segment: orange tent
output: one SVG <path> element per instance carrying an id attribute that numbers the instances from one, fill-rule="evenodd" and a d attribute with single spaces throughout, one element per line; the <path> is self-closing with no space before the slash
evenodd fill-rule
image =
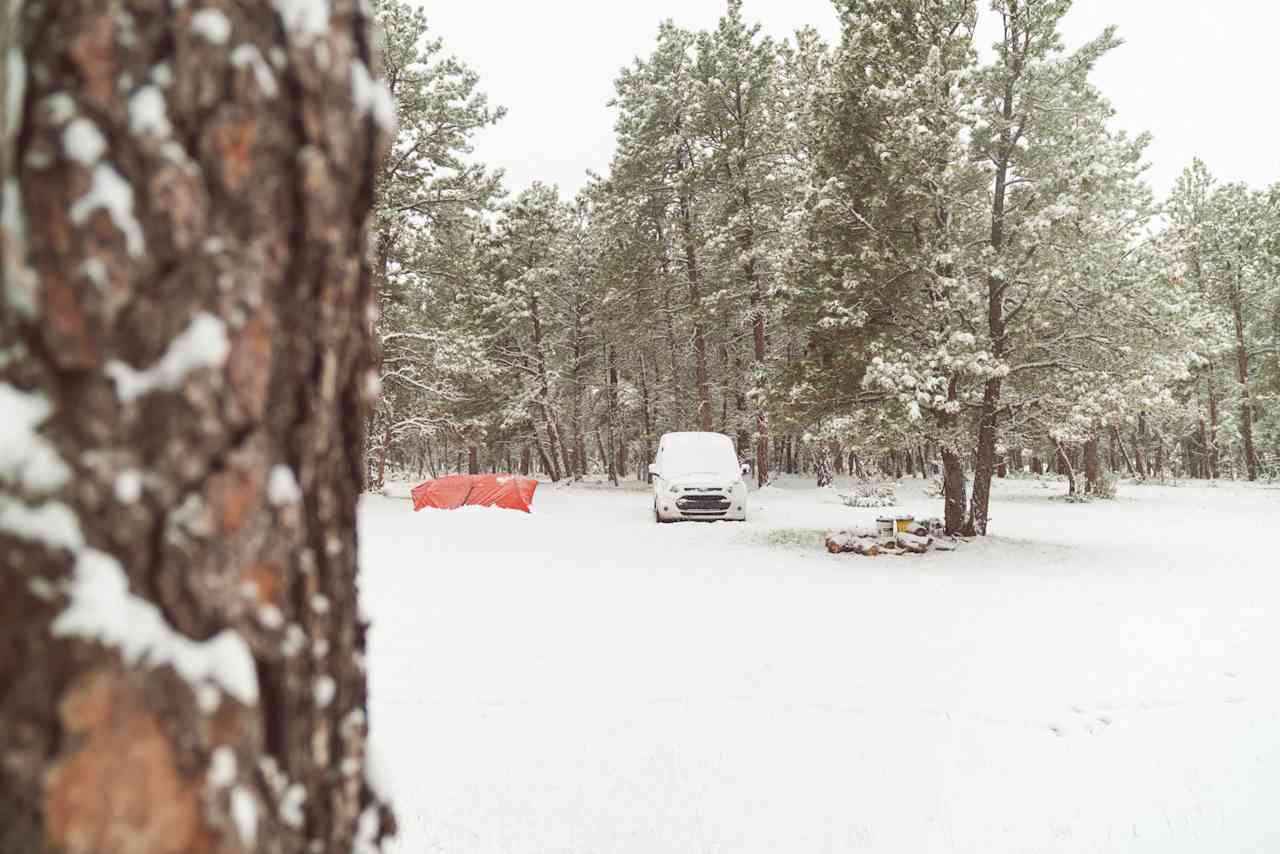
<path id="1" fill-rule="evenodd" d="M 440 509 L 455 509 L 462 506 L 492 506 L 529 512 L 538 481 L 530 478 L 510 475 L 455 475 L 428 481 L 414 488 L 411 493 L 415 512 L 428 507 Z"/>

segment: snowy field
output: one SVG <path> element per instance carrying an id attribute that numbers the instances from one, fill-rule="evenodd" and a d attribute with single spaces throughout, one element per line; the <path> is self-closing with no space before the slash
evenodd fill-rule
<path id="1" fill-rule="evenodd" d="M 1280 851 L 1280 680 L 1276 676 L 1280 637 L 1280 490 L 1237 486 L 1124 486 L 1117 501 L 1068 506 L 1058 484 L 1000 481 L 992 505 L 992 537 L 952 554 L 867 558 L 823 552 L 822 531 L 877 516 L 796 482 L 756 493 L 748 523 L 654 525 L 647 492 L 584 487 L 539 489 L 533 515 L 478 508 L 413 514 L 408 500 L 369 496 L 362 507 L 363 593 L 374 620 L 370 654 L 373 735 L 402 822 L 399 852 L 609 854 L 740 852 L 1265 852 Z M 898 490 L 908 511 L 937 516 L 942 508 L 909 479 Z"/>

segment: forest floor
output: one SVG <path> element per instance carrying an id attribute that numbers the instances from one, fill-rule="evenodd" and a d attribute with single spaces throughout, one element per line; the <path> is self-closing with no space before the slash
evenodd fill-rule
<path id="1" fill-rule="evenodd" d="M 373 741 L 402 824 L 398 852 L 610 854 L 733 852 L 1256 852 L 1280 850 L 1280 679 L 1276 678 L 1280 633 L 1280 488 L 1123 485 L 1117 500 L 1068 505 L 1059 482 L 997 481 L 989 537 L 952 553 L 869 558 L 825 553 L 821 534 L 882 512 L 844 507 L 833 492 L 790 479 L 754 495 L 748 523 L 654 525 L 650 494 L 641 488 L 540 487 L 532 515 L 480 508 L 415 513 L 403 498 L 367 497 L 361 508 L 364 605 L 373 618 L 369 652 Z M 920 516 L 941 514 L 941 501 L 924 498 L 920 481 L 906 480 L 898 488 L 904 507 Z"/>

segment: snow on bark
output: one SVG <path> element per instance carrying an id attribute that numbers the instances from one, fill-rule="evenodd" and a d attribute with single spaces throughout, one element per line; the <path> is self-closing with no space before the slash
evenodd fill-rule
<path id="1" fill-rule="evenodd" d="M 70 212 L 71 220 L 77 225 L 84 225 L 92 214 L 99 210 L 106 210 L 117 228 L 125 237 L 128 255 L 139 258 L 144 252 L 144 240 L 142 230 L 134 212 L 134 194 L 132 186 L 109 164 L 99 164 L 93 170 L 90 190 L 72 205 Z"/>
<path id="2" fill-rule="evenodd" d="M 164 139 L 172 134 L 172 127 L 168 117 L 164 95 L 156 85 L 146 85 L 131 97 L 129 103 L 129 127 L 131 132 L 138 136 L 152 136 Z"/>
<path id="3" fill-rule="evenodd" d="M 212 44 L 219 45 L 224 44 L 230 35 L 231 25 L 226 15 L 220 9 L 201 9 L 193 14 L 191 20 L 191 28 L 194 33 Z"/>
<path id="4" fill-rule="evenodd" d="M 97 288 L 101 290 L 105 289 L 108 279 L 108 275 L 106 266 L 100 258 L 89 258 L 80 267 L 79 272 Z"/>
<path id="5" fill-rule="evenodd" d="M 120 361 L 113 361 L 107 365 L 106 372 L 115 381 L 119 397 L 127 402 L 157 390 L 177 390 L 189 374 L 199 369 L 220 367 L 224 362 L 230 350 L 225 323 L 219 318 L 206 312 L 198 312 L 184 331 L 174 338 L 164 356 L 149 369 L 137 370 Z"/>
<path id="6" fill-rule="evenodd" d="M 68 157 L 91 169 L 100 161 L 107 148 L 107 142 L 95 124 L 87 118 L 79 117 L 68 123 L 63 133 L 63 148 Z"/>
<path id="7" fill-rule="evenodd" d="M 35 430 L 52 412 L 53 407 L 43 394 L 21 391 L 6 383 L 0 383 L 0 412 L 5 414 L 0 421 L 0 481 L 14 483 L 26 492 L 36 494 L 48 494 L 60 489 L 70 479 L 71 471 L 52 444 Z"/>
<path id="8" fill-rule="evenodd" d="M 351 76 L 352 96 L 357 116 L 372 115 L 375 121 L 383 128 L 389 131 L 394 131 L 396 119 L 395 103 L 384 81 L 373 78 L 365 64 L 357 60 L 351 63 Z"/>
<path id="9" fill-rule="evenodd" d="M 231 816 L 238 834 L 246 849 L 253 850 L 256 846 L 258 826 L 258 819 L 257 802 L 251 793 L 243 786 L 238 785 L 231 790 L 230 803 Z"/>
<path id="10" fill-rule="evenodd" d="M 53 635 L 82 637 L 119 650 L 127 665 L 157 667 L 169 665 L 189 684 L 212 683 L 247 706 L 257 704 L 258 682 L 253 658 L 243 638 L 235 630 L 226 629 L 207 641 L 195 641 L 173 630 L 155 605 L 130 593 L 127 579 L 118 559 L 94 549 L 82 549 L 78 555 L 69 589 L 70 603 L 51 626 Z"/>
<path id="11" fill-rule="evenodd" d="M 141 472 L 135 469 L 129 469 L 118 473 L 114 483 L 114 494 L 117 500 L 123 504 L 133 504 L 141 497 L 143 481 Z"/>
<path id="12" fill-rule="evenodd" d="M 331 703 L 336 693 L 336 684 L 333 678 L 326 674 L 316 678 L 313 688 L 315 702 L 318 708 L 325 708 Z"/>
<path id="13" fill-rule="evenodd" d="M 303 827 L 304 821 L 303 807 L 306 801 L 306 791 L 300 784 L 292 783 L 285 790 L 280 800 L 278 811 L 280 818 L 287 826 L 299 829 Z"/>
<path id="14" fill-rule="evenodd" d="M 257 47 L 250 43 L 244 43 L 236 47 L 230 54 L 230 60 L 235 67 L 250 69 L 262 94 L 268 97 L 275 97 L 278 93 L 278 86 L 275 75 Z"/>
<path id="15" fill-rule="evenodd" d="M 268 481 L 268 500 L 271 505 L 278 507 L 294 505 L 300 502 L 302 498 L 302 494 L 293 471 L 290 467 L 284 464 L 278 464 L 272 467 Z"/>
<path id="16" fill-rule="evenodd" d="M 352 850 L 354 854 L 377 854 L 380 850 L 377 841 L 380 819 L 376 809 L 372 807 L 367 807 L 360 816 L 356 835 Z"/>
<path id="17" fill-rule="evenodd" d="M 0 202 L 0 229 L 3 233 L 3 240 L 0 244 L 3 248 L 4 302 L 19 315 L 29 318 L 34 317 L 38 310 L 37 288 L 38 282 L 34 273 L 27 263 L 26 223 L 21 196 L 21 188 L 15 178 L 7 178 L 4 183 L 3 198 Z"/>
<path id="18" fill-rule="evenodd" d="M 306 643 L 306 634 L 297 623 L 292 623 L 287 626 L 280 649 L 281 655 L 287 658 L 294 658 L 303 649 Z"/>
<path id="19" fill-rule="evenodd" d="M 235 753 L 230 747 L 224 745 L 216 748 L 211 755 L 208 777 L 209 785 L 215 789 L 224 789 L 232 785 L 236 778 L 237 770 L 237 763 Z"/>
<path id="20" fill-rule="evenodd" d="M 328 31 L 330 19 L 330 4 L 328 0 L 274 0 L 274 5 L 287 31 L 292 39 L 304 44 Z"/>
<path id="21" fill-rule="evenodd" d="M 26 68 L 22 53 L 16 48 L 11 48 L 6 55 L 6 86 L 5 99 L 6 121 L 6 134 L 8 138 L 4 141 L 6 146 L 16 134 L 20 124 L 22 105 L 26 89 Z"/>
<path id="22" fill-rule="evenodd" d="M 74 552 L 84 547 L 84 541 L 78 518 L 66 504 L 59 502 L 47 502 L 32 506 L 0 494 L 0 533 L 7 534 L 19 539 L 41 544 L 53 549 L 66 549 Z"/>

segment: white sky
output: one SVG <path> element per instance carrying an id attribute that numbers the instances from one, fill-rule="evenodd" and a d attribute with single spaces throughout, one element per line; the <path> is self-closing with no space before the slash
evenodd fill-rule
<path id="1" fill-rule="evenodd" d="M 689 28 L 712 28 L 725 7 L 722 0 L 470 0 L 421 0 L 435 34 L 444 37 L 447 49 L 476 69 L 492 102 L 508 107 L 508 118 L 479 137 L 476 155 L 480 161 L 506 170 L 508 188 L 517 192 L 535 180 L 557 184 L 567 196 L 585 184 L 587 170 L 606 171 L 613 148 L 613 112 L 606 106 L 618 68 L 651 50 L 658 22 L 668 17 Z M 1150 180 L 1162 195 L 1195 155 L 1205 159 L 1217 177 L 1262 186 L 1280 180 L 1280 111 L 1277 107 L 1277 86 L 1280 82 L 1280 4 L 1271 0 L 1077 0 L 1064 22 L 1066 43 L 1072 48 L 1114 23 L 1127 43 L 1099 65 L 1094 79 L 1116 106 L 1118 127 L 1153 133 Z M 760 20 L 768 33 L 780 38 L 809 23 L 834 43 L 838 34 L 836 14 L 829 0 L 744 0 L 747 20 Z"/>

